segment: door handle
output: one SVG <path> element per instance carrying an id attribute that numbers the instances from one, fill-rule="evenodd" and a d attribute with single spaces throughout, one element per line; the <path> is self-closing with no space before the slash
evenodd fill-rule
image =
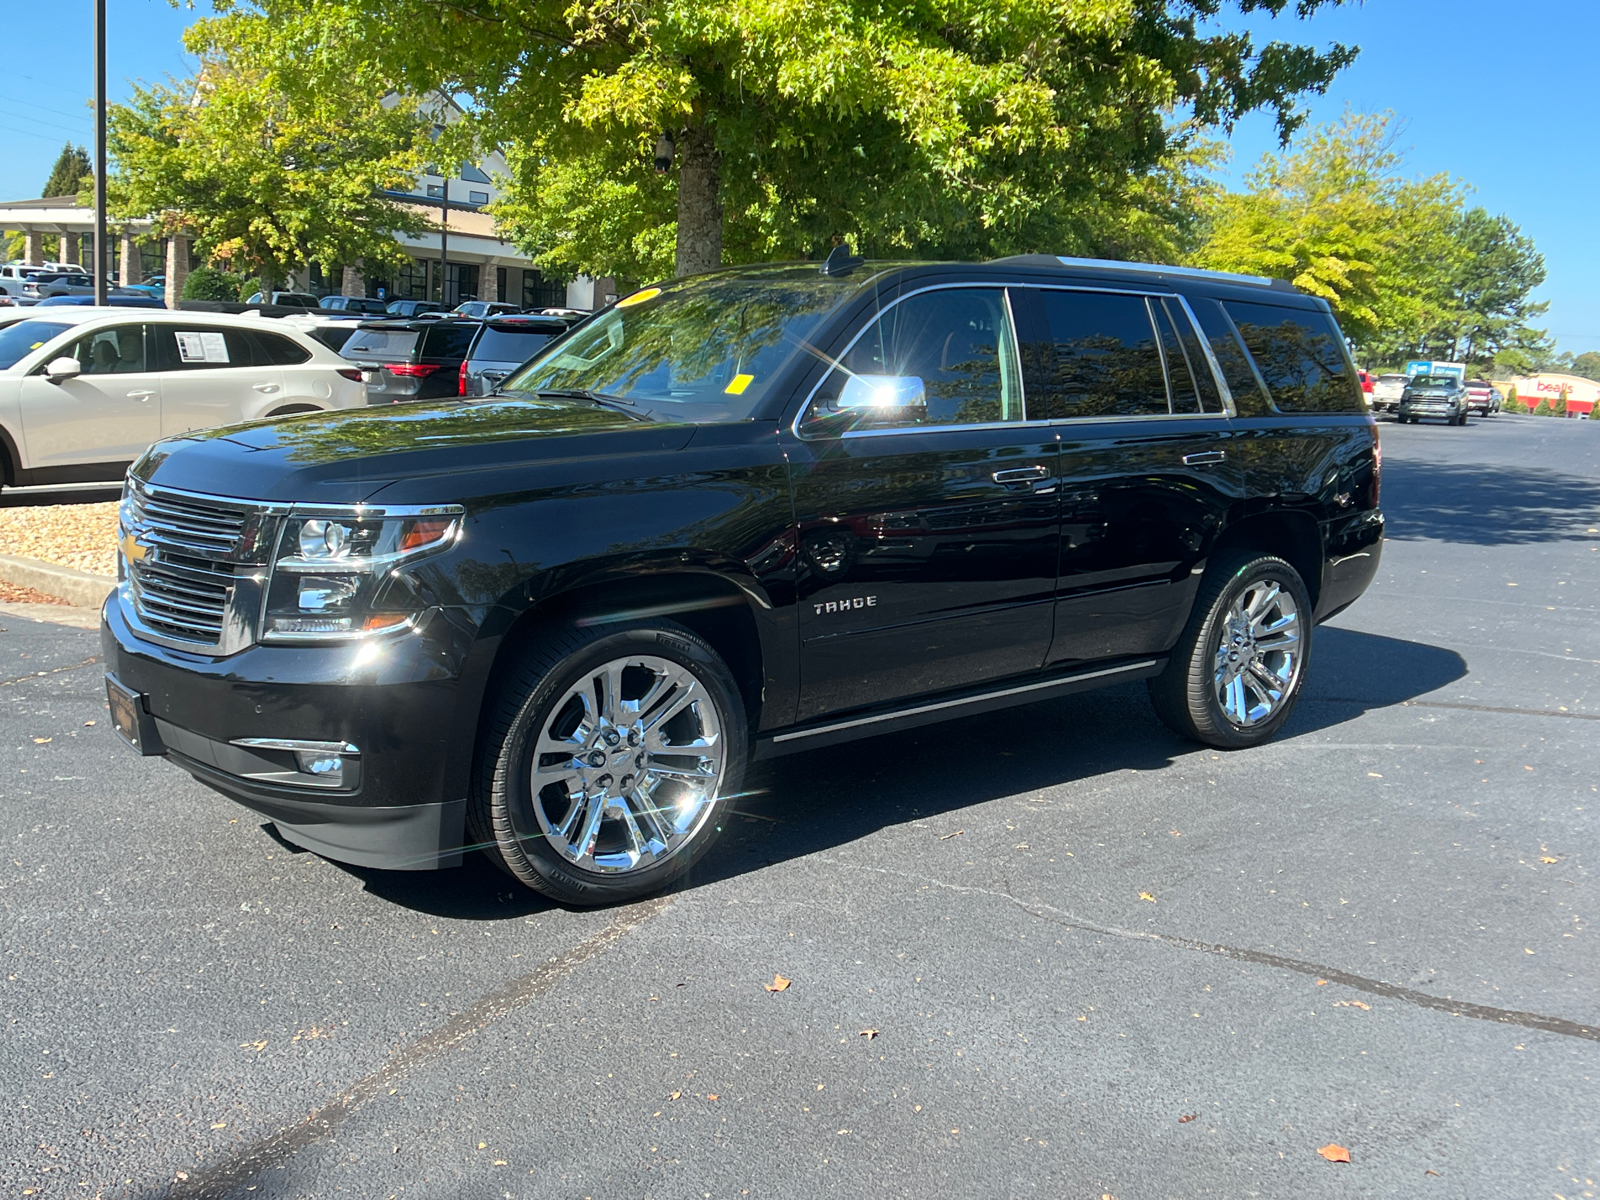
<path id="1" fill-rule="evenodd" d="M 267 394 L 273 393 L 279 390 L 279 385 L 271 383 L 258 383 L 253 385 L 254 390 Z"/>
<path id="2" fill-rule="evenodd" d="M 153 390 L 132 390 L 127 393 L 127 397 L 138 399 L 142 401 L 156 394 Z"/>
<path id="3" fill-rule="evenodd" d="M 993 472 L 992 477 L 996 483 L 1005 485 L 1031 482 L 1047 478 L 1050 473 L 1049 468 L 1040 465 L 1026 467 L 1005 469 Z"/>
<path id="4" fill-rule="evenodd" d="M 1200 452 L 1184 455 L 1181 461 L 1186 465 L 1199 465 L 1220 463 L 1225 461 L 1226 455 L 1223 450 Z"/>

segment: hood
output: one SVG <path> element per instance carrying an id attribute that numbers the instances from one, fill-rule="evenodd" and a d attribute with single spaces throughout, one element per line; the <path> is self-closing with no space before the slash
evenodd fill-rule
<path id="1" fill-rule="evenodd" d="M 204 493 L 275 502 L 354 503 L 364 501 L 395 481 L 424 475 L 438 481 L 441 502 L 460 498 L 462 473 L 545 461 L 615 457 L 681 449 L 694 436 L 695 425 L 640 421 L 630 415 L 597 407 L 518 400 L 487 403 L 440 402 L 433 404 L 386 405 L 195 431 L 156 443 L 133 468 L 134 476 L 153 484 Z"/>

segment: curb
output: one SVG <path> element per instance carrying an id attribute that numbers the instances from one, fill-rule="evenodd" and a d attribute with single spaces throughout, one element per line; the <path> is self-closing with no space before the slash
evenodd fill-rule
<path id="1" fill-rule="evenodd" d="M 0 554 L 0 580 L 21 587 L 28 587 L 44 594 L 59 597 L 75 607 L 97 609 L 117 584 L 115 577 L 87 572 L 27 557 Z"/>

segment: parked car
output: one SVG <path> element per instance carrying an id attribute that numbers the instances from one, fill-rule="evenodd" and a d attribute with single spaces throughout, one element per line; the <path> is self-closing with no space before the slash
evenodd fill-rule
<path id="1" fill-rule="evenodd" d="M 1370 397 L 1375 385 L 1374 376 L 1367 369 L 1358 368 L 1357 374 L 1363 393 L 1369 397 L 1369 405 L 1370 403 Z"/>
<path id="2" fill-rule="evenodd" d="M 1468 393 L 1463 380 L 1452 374 L 1423 374 L 1410 378 L 1403 392 L 1397 408 L 1399 422 L 1419 423 L 1423 418 L 1443 418 L 1447 424 L 1465 426 L 1468 418 Z"/>
<path id="3" fill-rule="evenodd" d="M 1476 379 L 1467 381 L 1465 385 L 1467 393 L 1469 411 L 1476 410 L 1485 418 L 1499 413 L 1503 397 L 1488 381 Z"/>
<path id="4" fill-rule="evenodd" d="M 165 300 L 165 282 L 164 275 L 154 275 L 140 282 L 121 286 L 120 290 L 127 292 L 138 292 L 159 300 Z"/>
<path id="5" fill-rule="evenodd" d="M 22 296 L 27 299 L 41 299 L 58 296 L 83 295 L 93 296 L 95 290 L 93 278 L 87 274 L 61 271 L 41 271 L 24 282 Z"/>
<path id="6" fill-rule="evenodd" d="M 361 314 L 338 312 L 319 311 L 293 314 L 273 319 L 273 327 L 280 325 L 300 330 L 336 352 L 340 352 L 351 336 L 357 332 L 362 322 Z"/>
<path id="7" fill-rule="evenodd" d="M 432 301 L 407 299 L 389 300 L 385 310 L 388 315 L 407 318 L 417 317 L 431 313 L 443 315 L 443 306 Z"/>
<path id="8" fill-rule="evenodd" d="M 517 314 L 523 310 L 518 305 L 508 302 L 496 301 L 473 300 L 462 302 L 452 310 L 455 315 L 478 319 L 483 319 L 491 316 Z"/>
<path id="9" fill-rule="evenodd" d="M 286 291 L 274 291 L 267 295 L 259 291 L 251 295 L 244 303 L 253 305 L 273 305 L 316 310 L 320 308 L 320 303 L 317 297 L 309 293 L 303 293 Z"/>
<path id="10" fill-rule="evenodd" d="M 341 356 L 360 367 L 367 385 L 369 404 L 399 403 L 459 395 L 460 370 L 473 340 L 482 323 L 451 318 L 425 318 L 363 322 L 341 348 Z"/>
<path id="11" fill-rule="evenodd" d="M 304 333 L 251 318 L 136 308 L 62 307 L 30 310 L 33 316 L 0 329 L 0 466 L 7 486 L 119 480 L 129 463 L 160 438 L 256 418 L 365 405 L 360 372 Z"/>
<path id="12" fill-rule="evenodd" d="M 108 289 L 106 307 L 120 307 L 165 308 L 165 303 L 140 292 L 127 291 L 119 289 Z M 35 308 L 46 308 L 66 306 L 93 306 L 95 298 L 92 293 L 86 294 L 62 295 L 52 296 L 39 301 Z"/>
<path id="13" fill-rule="evenodd" d="M 1407 384 L 1409 377 L 1403 373 L 1386 373 L 1375 378 L 1369 401 L 1373 413 L 1390 412 L 1397 410 L 1401 396 Z"/>
<path id="14" fill-rule="evenodd" d="M 13 263 L 9 263 L 0 267 L 0 293 L 16 298 L 23 297 L 25 284 L 36 276 L 44 271 L 45 267 Z"/>
<path id="15" fill-rule="evenodd" d="M 321 297 L 320 308 L 329 311 L 382 316 L 388 311 L 384 301 L 375 298 L 337 295 Z"/>
<path id="16" fill-rule="evenodd" d="M 541 350 L 552 340 L 567 332 L 573 322 L 566 318 L 523 315 L 499 317 L 485 322 L 481 327 L 459 369 L 458 395 L 471 397 L 487 395 L 495 391 L 505 378 Z"/>
<path id="17" fill-rule="evenodd" d="M 1304 686 L 1317 623 L 1355 602 L 1377 571 L 1382 545 L 1377 439 L 1341 334 L 1326 303 L 1269 280 L 1034 255 L 970 264 L 867 264 L 838 250 L 825 264 L 760 265 L 670 281 L 618 301 L 517 371 L 498 399 L 366 410 L 165 440 L 131 470 L 120 517 L 125 580 L 105 605 L 101 640 L 114 725 L 144 755 L 158 755 L 272 821 L 286 840 L 364 867 L 449 867 L 480 847 L 517 879 L 569 904 L 613 903 L 660 889 L 690 869 L 725 823 L 749 760 L 1143 678 L 1159 716 L 1186 738 L 1229 750 L 1259 745 L 1281 730 Z M 1037 736 L 1025 720 L 1011 728 L 1018 754 Z M 188 587 L 211 589 L 184 608 L 166 602 Z M 1248 453 L 1237 453 L 1235 413 L 1250 429 Z"/>

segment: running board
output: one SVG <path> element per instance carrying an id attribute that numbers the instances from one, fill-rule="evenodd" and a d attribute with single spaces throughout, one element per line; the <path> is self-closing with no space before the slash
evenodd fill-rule
<path id="1" fill-rule="evenodd" d="M 1117 683 L 1152 677 L 1162 672 L 1168 660 L 1163 656 L 1111 667 L 1068 674 L 963 696 L 827 722 L 805 728 L 794 728 L 757 738 L 754 756 L 758 760 L 768 758 L 989 711 L 1095 689 Z"/>

